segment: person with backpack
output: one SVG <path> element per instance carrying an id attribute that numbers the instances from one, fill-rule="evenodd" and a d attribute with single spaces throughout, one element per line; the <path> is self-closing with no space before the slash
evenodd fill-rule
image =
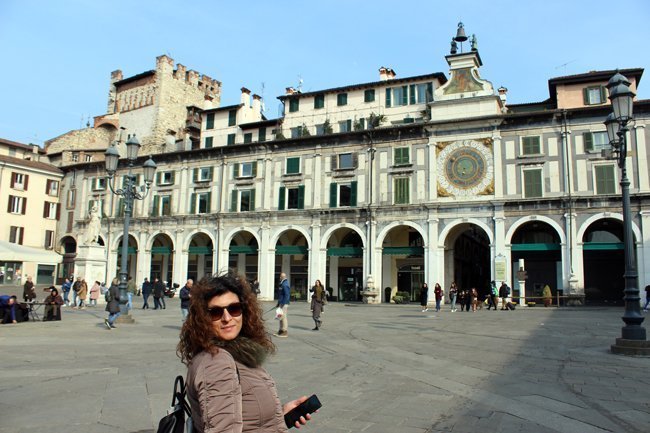
<path id="1" fill-rule="evenodd" d="M 507 310 L 507 302 L 508 304 L 507 298 L 509 297 L 510 293 L 510 289 L 507 284 L 503 281 L 499 289 L 499 297 L 500 297 L 502 301 L 502 305 L 501 310 Z"/>
<path id="2" fill-rule="evenodd" d="M 275 350 L 275 346 L 266 332 L 259 303 L 243 278 L 230 273 L 216 277 L 207 276 L 193 286 L 190 313 L 182 326 L 177 351 L 181 360 L 187 367 L 186 397 L 190 408 L 194 432 L 287 432 L 284 415 L 308 399 L 304 396 L 282 405 L 273 379 L 263 367 L 264 363 Z M 299 427 L 311 419 L 311 415 L 304 415 L 291 427 Z"/>
<path id="3" fill-rule="evenodd" d="M 114 324 L 117 319 L 121 314 L 120 307 L 120 291 L 118 286 L 119 282 L 118 278 L 114 278 L 111 285 L 107 291 L 105 295 L 105 300 L 107 304 L 105 310 L 109 313 L 108 318 L 104 319 L 104 323 L 106 327 L 110 330 L 117 327 Z"/>

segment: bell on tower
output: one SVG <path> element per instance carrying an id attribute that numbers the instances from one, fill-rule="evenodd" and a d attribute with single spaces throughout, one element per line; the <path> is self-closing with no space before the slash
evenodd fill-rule
<path id="1" fill-rule="evenodd" d="M 465 33 L 464 29 L 464 25 L 461 21 L 458 24 L 457 34 L 453 39 L 454 42 L 460 42 L 461 46 L 461 53 L 463 52 L 462 47 L 462 43 L 468 40 L 468 38 Z M 452 44 L 452 48 L 453 46 L 455 44 Z M 456 53 L 451 53 L 454 54 Z"/>

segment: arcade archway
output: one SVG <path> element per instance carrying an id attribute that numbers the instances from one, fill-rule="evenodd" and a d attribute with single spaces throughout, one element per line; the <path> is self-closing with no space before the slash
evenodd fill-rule
<path id="1" fill-rule="evenodd" d="M 292 292 L 296 299 L 303 300 L 307 299 L 308 288 L 310 287 L 308 279 L 309 267 L 309 259 L 308 242 L 304 235 L 299 231 L 290 229 L 283 232 L 279 237 L 275 247 L 275 273 L 277 277 L 281 272 L 285 272 L 290 280 Z M 275 295 L 277 299 L 277 292 Z"/>
<path id="2" fill-rule="evenodd" d="M 237 274 L 244 276 L 250 283 L 258 278 L 259 247 L 257 240 L 252 233 L 245 231 L 240 231 L 234 235 L 230 243 L 228 265 L 229 269 Z"/>
<path id="3" fill-rule="evenodd" d="M 188 279 L 193 279 L 194 281 L 198 281 L 206 275 L 211 275 L 214 273 L 213 266 L 213 242 L 207 234 L 203 233 L 196 233 L 191 239 L 188 251 L 188 265 L 186 274 Z M 182 284 L 184 282 L 178 282 Z"/>
<path id="4" fill-rule="evenodd" d="M 65 236 L 60 240 L 58 252 L 63 255 L 63 260 L 58 269 L 57 282 L 58 285 L 62 284 L 66 278 L 73 276 L 75 260 L 77 253 L 77 242 L 72 236 Z"/>
<path id="5" fill-rule="evenodd" d="M 127 257 L 127 267 L 129 275 L 127 275 L 134 278 L 137 274 L 137 255 L 138 245 L 136 239 L 130 234 L 128 238 Z M 116 276 L 120 274 L 121 265 L 122 261 L 122 237 L 121 235 L 116 244 L 117 245 L 116 274 Z M 106 283 L 110 284 L 110 280 Z"/>
<path id="6" fill-rule="evenodd" d="M 360 235 L 355 231 L 349 228 L 345 227 L 334 231 L 328 240 L 327 245 L 326 280 L 323 282 L 334 299 L 341 301 L 356 301 L 360 300 L 360 295 L 363 285 L 363 242 Z"/>
<path id="7" fill-rule="evenodd" d="M 412 226 L 398 226 L 391 229 L 383 240 L 382 247 L 382 263 L 384 287 L 382 293 L 385 299 L 390 296 L 386 294 L 390 288 L 392 296 L 397 292 L 405 292 L 409 294 L 410 299 L 418 299 L 422 285 L 425 281 L 424 242 L 422 234 Z"/>
<path id="8" fill-rule="evenodd" d="M 480 226 L 470 223 L 463 223 L 455 226 L 448 234 L 445 244 L 445 281 L 448 288 L 455 281 L 458 288 L 466 290 L 476 288 L 481 299 L 485 297 L 489 290 L 491 276 L 490 255 L 490 243 L 488 235 Z M 429 286 L 434 286 L 433 281 Z M 447 293 L 447 288 L 442 289 Z"/>
<path id="9" fill-rule="evenodd" d="M 172 283 L 173 273 L 173 257 L 174 245 L 172 239 L 167 235 L 162 233 L 155 236 L 151 249 L 151 264 L 150 275 L 152 282 L 155 277 L 162 281 L 167 281 L 169 285 Z"/>

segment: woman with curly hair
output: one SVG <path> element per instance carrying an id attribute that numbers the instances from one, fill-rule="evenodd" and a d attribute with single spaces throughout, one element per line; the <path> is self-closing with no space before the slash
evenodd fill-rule
<path id="1" fill-rule="evenodd" d="M 305 396 L 281 406 L 273 378 L 261 367 L 266 358 L 275 351 L 275 347 L 265 330 L 261 311 L 256 298 L 245 280 L 232 274 L 206 277 L 192 287 L 189 314 L 182 327 L 177 353 L 181 359 L 188 367 L 187 380 L 187 395 L 191 408 L 194 431 L 198 433 L 223 432 L 287 432 L 283 416 L 308 398 Z M 296 427 L 306 423 L 311 417 L 307 415 L 296 422 Z"/>

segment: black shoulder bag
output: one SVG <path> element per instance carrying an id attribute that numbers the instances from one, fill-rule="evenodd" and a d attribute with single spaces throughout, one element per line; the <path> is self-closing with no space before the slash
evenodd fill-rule
<path id="1" fill-rule="evenodd" d="M 178 375 L 175 380 L 171 407 L 167 410 L 167 415 L 160 420 L 156 433 L 192 433 L 191 413 L 190 406 L 186 399 L 186 387 L 183 376 Z"/>

